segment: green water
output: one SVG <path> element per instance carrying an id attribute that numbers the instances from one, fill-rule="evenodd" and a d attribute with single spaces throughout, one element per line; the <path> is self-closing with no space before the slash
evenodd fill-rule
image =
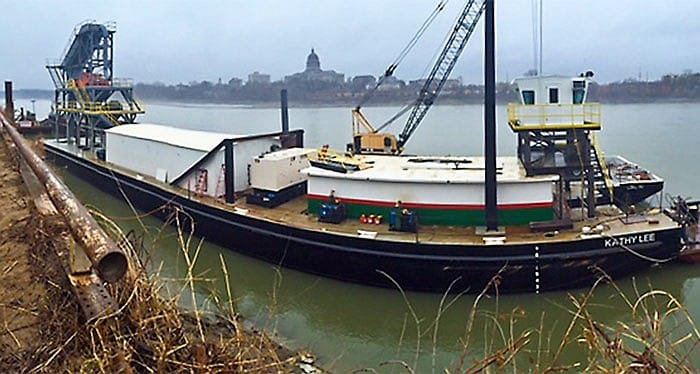
<path id="1" fill-rule="evenodd" d="M 440 316 L 437 330 L 434 323 L 442 302 L 442 295 L 399 292 L 338 282 L 272 266 L 205 242 L 202 246 L 195 271 L 203 279 L 196 288 L 202 304 L 211 305 L 212 293 L 226 299 L 226 293 L 219 257 L 221 253 L 228 265 L 237 310 L 255 324 L 276 334 L 292 348 L 308 348 L 318 356 L 320 363 L 336 372 L 349 372 L 362 368 L 373 368 L 380 372 L 405 372 L 399 365 L 387 363 L 399 359 L 420 373 L 439 372 L 455 367 L 461 356 L 467 323 L 475 298 L 472 294 L 460 296 Z M 698 133 L 692 120 L 700 115 L 700 103 L 604 106 L 603 132 L 598 136 L 603 150 L 611 154 L 620 154 L 655 171 L 666 179 L 666 192 L 698 197 L 698 163 L 700 152 Z M 500 296 L 481 300 L 466 362 L 480 357 L 487 342 L 501 334 L 493 330 L 491 314 L 506 314 L 498 322 L 508 337 L 512 326 L 515 335 L 531 329 L 534 349 L 541 333 L 543 356 L 553 356 L 571 319 L 570 310 L 574 308 L 566 292 L 556 293 Z M 441 154 L 480 154 L 482 149 L 481 106 L 439 106 L 434 108 L 409 143 L 409 152 Z M 220 106 L 180 106 L 151 104 L 142 121 L 236 133 L 275 131 L 279 126 L 279 112 L 275 109 L 260 109 Z M 651 286 L 668 291 L 683 302 L 694 319 L 700 319 L 700 267 L 678 264 L 668 264 L 617 282 L 625 294 L 634 300 L 635 288 L 642 292 Z M 319 146 L 326 143 L 341 150 L 350 137 L 350 112 L 343 108 L 291 108 L 290 113 L 291 128 L 306 128 L 306 146 Z M 125 230 L 147 231 L 146 242 L 150 242 L 162 226 L 161 221 L 148 217 L 140 221 L 121 218 L 133 215 L 127 205 L 66 174 L 64 178 L 80 199 L 114 217 Z M 178 248 L 175 229 L 166 226 L 158 237 L 150 262 L 166 279 L 182 279 L 187 266 Z M 596 318 L 607 324 L 631 321 L 631 313 L 614 287 L 601 286 L 595 290 L 590 309 Z M 515 140 L 505 124 L 505 108 L 499 108 L 499 151 L 501 155 L 513 155 Z M 586 360 L 586 352 L 575 341 L 562 353 L 561 365 Z M 530 370 L 539 359 L 535 352 L 526 351 L 518 363 L 518 371 Z M 379 123 L 397 108 L 367 108 L 367 116 Z M 673 334 L 687 332 L 690 326 L 679 322 Z M 688 355 L 700 366 L 700 347 Z M 587 290 L 571 290 L 573 295 L 582 296 Z M 515 308 L 517 318 L 508 316 Z"/>

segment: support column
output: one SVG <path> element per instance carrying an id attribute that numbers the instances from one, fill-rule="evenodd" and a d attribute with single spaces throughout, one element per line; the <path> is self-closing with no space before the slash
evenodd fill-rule
<path id="1" fill-rule="evenodd" d="M 498 231 L 497 192 L 496 149 L 496 127 L 495 104 L 495 31 L 494 0 L 486 0 L 485 7 L 485 78 L 485 152 L 486 156 L 485 175 L 486 224 L 487 231 Z"/>
<path id="2" fill-rule="evenodd" d="M 224 153 L 224 166 L 225 176 L 224 180 L 225 186 L 225 203 L 235 203 L 234 174 L 234 157 L 233 140 L 227 140 L 225 144 Z"/>

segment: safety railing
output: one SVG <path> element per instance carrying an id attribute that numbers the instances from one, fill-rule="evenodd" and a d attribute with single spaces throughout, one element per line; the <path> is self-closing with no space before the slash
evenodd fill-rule
<path id="1" fill-rule="evenodd" d="M 530 105 L 516 104 L 508 104 L 508 122 L 513 131 L 550 130 L 581 129 L 600 129 L 601 123 L 601 107 L 599 103 L 587 103 L 583 104 L 534 104 Z"/>
<path id="2" fill-rule="evenodd" d="M 78 112 L 83 111 L 87 114 L 100 114 L 104 113 L 119 114 L 142 114 L 146 112 L 142 108 L 142 104 L 137 102 L 129 103 L 120 103 L 122 107 L 118 107 L 113 104 L 96 102 L 80 102 L 72 100 L 64 102 L 58 102 L 56 106 L 58 110 L 63 111 Z"/>
<path id="3" fill-rule="evenodd" d="M 131 78 L 113 78 L 112 81 L 112 86 L 115 87 L 122 87 L 126 88 L 133 87 L 133 79 Z"/>
<path id="4" fill-rule="evenodd" d="M 68 42 L 64 48 L 61 57 L 64 60 L 68 52 L 79 32 L 82 27 L 87 24 L 92 24 L 96 23 L 96 20 L 92 19 L 86 19 L 75 26 L 71 35 L 69 38 Z"/>

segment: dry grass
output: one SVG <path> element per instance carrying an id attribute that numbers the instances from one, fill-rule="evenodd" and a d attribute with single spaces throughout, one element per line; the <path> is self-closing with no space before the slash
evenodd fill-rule
<path id="1" fill-rule="evenodd" d="M 3 362 L 3 368 L 7 371 L 52 372 L 126 372 L 266 372 L 291 372 L 300 357 L 282 347 L 261 332 L 241 329 L 232 301 L 228 303 L 224 313 L 200 313 L 194 302 L 192 311 L 182 311 L 180 297 L 186 293 L 194 300 L 195 277 L 192 272 L 199 248 L 183 230 L 179 230 L 181 249 L 188 263 L 188 275 L 181 293 L 171 298 L 164 298 L 157 275 L 148 275 L 133 241 L 127 240 L 117 226 L 97 214 L 104 226 L 120 240 L 120 245 L 130 258 L 131 267 L 124 280 L 108 288 L 120 310 L 89 324 L 84 323 L 79 307 L 53 251 L 55 227 L 45 223 L 40 230 L 42 242 L 35 246 L 32 254 L 33 264 L 38 271 L 35 277 L 47 287 L 47 302 L 39 312 L 42 333 L 40 348 L 33 352 L 26 352 L 14 362 Z"/>

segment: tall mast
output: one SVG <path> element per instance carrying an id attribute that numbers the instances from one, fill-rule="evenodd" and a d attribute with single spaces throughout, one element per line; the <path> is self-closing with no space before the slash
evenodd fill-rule
<path id="1" fill-rule="evenodd" d="M 496 126 L 495 103 L 495 33 L 494 0 L 486 0 L 485 17 L 485 81 L 485 189 L 486 211 L 486 227 L 487 231 L 498 231 L 498 226 L 496 166 Z"/>

